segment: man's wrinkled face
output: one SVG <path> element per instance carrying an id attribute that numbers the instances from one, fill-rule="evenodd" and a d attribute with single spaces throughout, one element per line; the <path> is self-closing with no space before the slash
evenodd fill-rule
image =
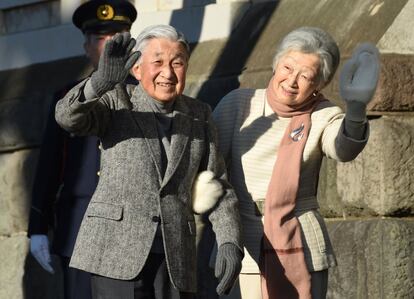
<path id="1" fill-rule="evenodd" d="M 132 71 L 136 79 L 139 80 L 142 87 L 150 96 L 156 100 L 166 102 L 174 100 L 177 96 L 181 95 L 184 89 L 185 85 L 186 72 L 188 64 L 188 54 L 185 47 L 182 43 L 169 40 L 165 38 L 154 38 L 149 40 L 144 49 L 138 63 L 133 67 Z"/>
<path id="2" fill-rule="evenodd" d="M 86 55 L 90 60 L 91 64 L 93 65 L 94 69 L 97 69 L 99 61 L 100 56 L 104 48 L 105 42 L 117 33 L 114 32 L 112 33 L 107 33 L 103 34 L 97 33 L 87 33 L 85 36 L 85 40 L 84 47 Z"/>

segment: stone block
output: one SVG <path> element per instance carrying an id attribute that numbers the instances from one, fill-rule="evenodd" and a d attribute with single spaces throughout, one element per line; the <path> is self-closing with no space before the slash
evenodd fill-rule
<path id="1" fill-rule="evenodd" d="M 142 1 L 136 0 L 134 4 L 137 11 L 142 13 L 151 12 L 157 11 L 158 7 L 158 5 L 156 1 Z"/>
<path id="2" fill-rule="evenodd" d="M 348 299 L 411 298 L 414 292 L 414 240 L 414 218 L 388 219 L 375 218 L 360 220 L 333 220 L 327 221 L 328 229 L 338 262 L 338 266 L 330 269 L 327 298 L 334 299 Z"/>
<path id="3" fill-rule="evenodd" d="M 414 103 L 412 83 L 414 79 L 414 55 L 383 54 L 381 57 L 381 68 L 380 79 L 376 93 L 373 99 L 368 106 L 368 110 L 373 111 L 414 111 Z"/>
<path id="4" fill-rule="evenodd" d="M 43 131 L 47 117 L 51 100 L 51 96 L 37 94 L 14 100 L 0 101 L 0 152 L 11 151 L 20 149 L 36 147 L 40 145 L 42 140 Z"/>
<path id="5" fill-rule="evenodd" d="M 18 6 L 12 9 L 4 10 L 4 24 L 8 34 L 15 34 L 15 33 L 33 30 L 50 26 L 55 26 L 60 23 L 59 8 L 59 2 L 53 1 L 41 1 L 43 2 L 36 5 L 28 5 Z"/>
<path id="6" fill-rule="evenodd" d="M 345 208 L 363 209 L 369 214 L 390 216 L 391 215 L 414 215 L 414 165 L 413 161 L 414 153 L 414 117 L 383 116 L 379 118 L 370 120 L 371 130 L 369 141 L 362 153 L 352 162 L 337 164 L 337 189 Z"/>
<path id="7" fill-rule="evenodd" d="M 30 210 L 31 195 L 34 173 L 37 164 L 38 150 L 24 150 L 6 154 L 0 154 L 0 236 L 5 235 L 12 235 L 16 233 L 21 233 L 27 231 L 29 208 Z"/>
<path id="8" fill-rule="evenodd" d="M 182 9 L 185 4 L 180 0 L 160 0 L 162 1 L 158 1 L 158 9 L 161 10 L 167 10 Z"/>
<path id="9" fill-rule="evenodd" d="M 414 80 L 414 55 L 385 54 L 381 54 L 380 60 L 381 66 L 380 75 L 377 89 L 372 100 L 367 106 L 368 114 L 384 114 L 384 112 L 410 112 L 414 111 L 414 101 L 412 83 Z M 323 92 L 329 99 L 333 99 L 335 103 L 343 107 L 345 107 L 344 103 L 339 95 L 339 82 L 338 77 L 344 61 L 346 61 L 351 56 L 347 55 L 347 56 L 342 57 L 342 62 L 338 70 L 332 83 Z"/>
<path id="10" fill-rule="evenodd" d="M 24 233 L 13 237 L 0 237 L 0 298 L 17 299 L 25 298 L 22 284 L 24 273 L 25 260 L 29 246 L 28 240 Z"/>
<path id="11" fill-rule="evenodd" d="M 235 75 L 234 77 L 221 78 L 217 78 L 209 80 L 204 82 L 196 81 L 187 83 L 185 94 L 192 96 L 207 103 L 214 109 L 214 108 L 223 96 L 224 96 L 231 91 L 239 87 L 239 83 L 238 79 Z"/>
<path id="12" fill-rule="evenodd" d="M 377 44 L 378 48 L 380 49 L 381 53 L 413 53 L 414 45 L 414 39 L 411 37 L 413 33 L 412 29 L 414 25 L 414 19 L 412 18 L 412 14 L 414 10 L 414 1 L 407 1 L 400 13 L 396 17 L 393 22 L 381 38 Z"/>
<path id="13" fill-rule="evenodd" d="M 63 276 L 58 257 L 52 254 L 52 265 L 55 271 L 55 274 L 50 274 L 43 269 L 33 257 L 29 253 L 29 240 L 24 232 L 8 237 L 0 237 L 0 298 L 15 299 L 19 299 L 23 298 L 28 299 L 63 299 Z"/>
<path id="14" fill-rule="evenodd" d="M 212 0 L 194 0 L 190 1 L 176 0 L 159 0 L 158 3 L 158 9 L 161 10 L 170 10 L 186 8 L 193 7 L 205 6 L 206 5 L 216 3 L 216 1 Z"/>
<path id="15" fill-rule="evenodd" d="M 322 161 L 321 168 L 319 176 L 318 188 L 318 192 L 317 196 L 321 214 L 325 217 L 332 218 L 338 217 L 342 217 L 347 215 L 349 211 L 345 208 L 343 204 L 340 196 L 338 193 L 336 180 L 337 176 L 337 161 L 330 159 L 324 158 Z M 360 215 L 357 212 L 356 215 Z"/>
<path id="16" fill-rule="evenodd" d="M 86 56 L 80 56 L 57 60 L 46 63 L 40 63 L 11 70 L 0 71 L 0 89 L 2 92 L 0 95 L 0 103 L 4 101 L 28 101 L 43 97 L 43 101 L 48 101 L 53 94 L 69 85 L 90 75 L 92 70 L 91 66 L 88 63 Z M 4 51 L 4 53 L 16 51 L 12 48 L 8 47 L 10 43 L 14 43 L 12 39 L 8 40 L 2 40 L 0 46 L 0 51 Z M 39 40 L 45 33 L 42 30 L 34 31 L 40 34 L 37 36 L 31 36 L 26 42 L 34 40 Z M 58 34 L 60 39 L 64 31 L 61 27 L 57 27 L 53 34 Z M 72 36 L 65 37 L 65 41 L 69 43 L 74 43 Z M 36 51 L 40 51 L 38 43 L 33 43 L 37 46 Z M 26 53 L 21 53 L 23 58 L 29 55 Z M 21 47 L 28 48 L 28 46 L 20 45 Z M 52 56 L 49 50 L 48 57 Z M 79 44 L 84 41 L 81 38 Z M 65 43 L 67 49 L 70 46 Z"/>
<path id="17" fill-rule="evenodd" d="M 215 79 L 231 77 L 240 75 L 244 69 L 255 71 L 263 69 L 263 62 L 266 68 L 271 67 L 272 55 L 274 51 L 273 47 L 258 46 L 259 42 L 263 43 L 263 34 L 268 27 L 277 6 L 275 2 L 258 3 L 250 6 L 243 2 L 235 2 L 230 6 L 232 10 L 232 22 L 237 24 L 228 39 L 216 39 L 197 44 L 192 52 L 188 72 L 188 76 L 193 76 L 197 79 L 207 80 L 211 78 Z"/>

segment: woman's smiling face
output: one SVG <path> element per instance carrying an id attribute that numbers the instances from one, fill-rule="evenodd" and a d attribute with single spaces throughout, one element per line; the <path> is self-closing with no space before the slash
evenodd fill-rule
<path id="1" fill-rule="evenodd" d="M 317 88 L 319 84 L 318 80 L 319 76 L 320 63 L 320 59 L 318 55 L 305 53 L 293 50 L 288 52 L 280 58 L 276 67 L 272 87 L 278 102 L 291 106 L 298 106 L 305 102 Z"/>

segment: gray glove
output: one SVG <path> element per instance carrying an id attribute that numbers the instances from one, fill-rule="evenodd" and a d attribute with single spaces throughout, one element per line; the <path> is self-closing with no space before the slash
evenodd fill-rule
<path id="1" fill-rule="evenodd" d="M 48 238 L 46 235 L 40 234 L 35 234 L 31 236 L 30 241 L 30 251 L 33 256 L 42 267 L 42 268 L 48 272 L 53 274 L 54 270 L 51 264 L 51 258 L 49 248 L 49 243 Z"/>
<path id="2" fill-rule="evenodd" d="M 378 81 L 380 68 L 379 57 L 379 52 L 375 45 L 368 43 L 363 43 L 356 48 L 353 53 L 351 59 L 345 62 L 339 77 L 340 84 L 339 87 L 340 94 L 347 106 L 346 119 L 357 122 L 362 122 L 366 120 L 366 106 L 371 100 L 375 92 Z"/>
<path id="3" fill-rule="evenodd" d="M 115 34 L 111 39 L 107 41 L 101 54 L 98 66 L 98 68 L 91 76 L 90 82 L 94 91 L 99 98 L 101 96 L 106 92 L 114 88 L 115 85 L 124 81 L 128 75 L 131 68 L 140 57 L 141 53 L 138 51 L 131 53 L 132 50 L 135 45 L 136 41 L 131 37 L 129 32 Z"/>
<path id="4" fill-rule="evenodd" d="M 243 256 L 243 254 L 239 248 L 235 245 L 231 243 L 225 243 L 220 246 L 218 250 L 217 255 L 215 266 L 215 275 L 218 279 L 219 283 L 216 289 L 218 295 L 228 294 L 233 286 L 241 270 L 241 263 Z"/>

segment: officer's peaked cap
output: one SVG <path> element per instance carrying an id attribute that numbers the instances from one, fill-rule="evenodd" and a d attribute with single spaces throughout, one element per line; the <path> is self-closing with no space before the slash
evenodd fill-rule
<path id="1" fill-rule="evenodd" d="M 75 11 L 72 18 L 73 24 L 80 29 L 83 33 L 90 32 L 97 33 L 116 32 L 120 32 L 125 30 L 129 30 L 132 24 L 135 20 L 137 16 L 137 12 L 133 4 L 126 0 L 91 0 L 80 5 Z"/>

